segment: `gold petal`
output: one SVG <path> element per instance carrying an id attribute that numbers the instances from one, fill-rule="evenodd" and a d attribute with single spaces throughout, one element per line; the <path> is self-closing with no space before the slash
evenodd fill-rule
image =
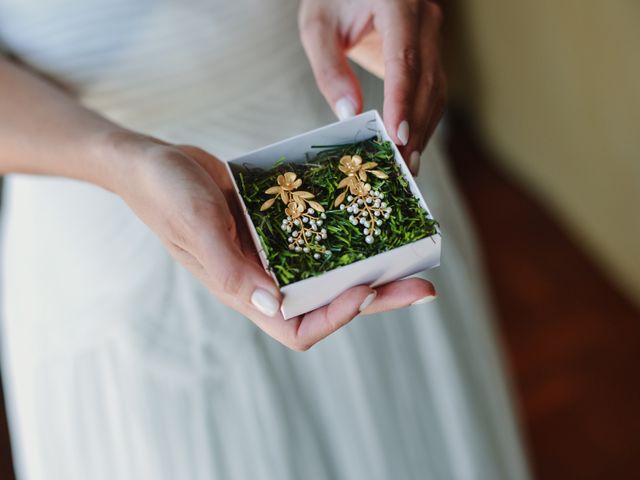
<path id="1" fill-rule="evenodd" d="M 278 185 L 282 186 L 283 185 L 285 184 L 285 177 L 282 175 L 278 175 L 277 180 Z"/>
<path id="2" fill-rule="evenodd" d="M 341 203 L 342 204 L 345 198 L 346 194 L 346 190 L 345 190 L 337 197 L 334 203 L 334 206 L 338 207 Z"/>
<path id="3" fill-rule="evenodd" d="M 292 185 L 292 189 L 296 189 L 300 187 L 302 185 L 302 181 L 301 179 L 297 179 Z"/>
<path id="4" fill-rule="evenodd" d="M 289 195 L 287 191 L 283 190 L 281 190 L 280 194 L 283 202 L 286 204 L 289 203 Z"/>
<path id="5" fill-rule="evenodd" d="M 337 187 L 338 189 L 347 187 L 350 184 L 353 177 L 344 177 L 339 183 Z"/>
<path id="6" fill-rule="evenodd" d="M 296 180 L 297 176 L 294 172 L 285 172 L 284 177 L 287 183 L 291 184 L 292 183 Z"/>
<path id="7" fill-rule="evenodd" d="M 377 162 L 368 162 L 364 164 L 360 167 L 360 168 L 364 170 L 368 170 L 377 166 L 378 165 Z"/>
<path id="8" fill-rule="evenodd" d="M 275 201 L 275 199 L 278 197 L 273 197 L 264 202 L 260 209 L 260 211 L 263 211 L 271 207 Z"/>
<path id="9" fill-rule="evenodd" d="M 362 162 L 362 157 L 359 155 L 353 155 L 351 158 L 352 161 L 356 166 L 361 164 Z"/>
<path id="10" fill-rule="evenodd" d="M 277 186 L 272 186 L 274 187 L 271 187 L 264 192 L 267 194 L 279 194 L 281 190 L 281 187 Z"/>
<path id="11" fill-rule="evenodd" d="M 343 165 L 349 162 L 350 162 L 352 157 L 348 155 L 344 155 L 340 160 L 340 164 Z"/>
<path id="12" fill-rule="evenodd" d="M 309 206 L 317 211 L 322 212 L 324 212 L 324 207 L 323 209 L 322 205 L 315 201 L 311 200 L 309 201 L 308 202 Z"/>
<path id="13" fill-rule="evenodd" d="M 362 181 L 366 181 L 367 179 L 367 174 L 364 170 L 360 170 L 359 172 L 359 176 Z"/>
<path id="14" fill-rule="evenodd" d="M 377 178 L 384 179 L 388 178 L 388 175 L 385 173 L 379 170 L 370 170 L 369 173 L 370 173 L 377 177 Z"/>
<path id="15" fill-rule="evenodd" d="M 305 191 L 295 191 L 297 192 L 292 192 L 292 196 L 301 198 L 302 199 L 309 199 L 314 198 L 314 195 L 312 193 Z"/>

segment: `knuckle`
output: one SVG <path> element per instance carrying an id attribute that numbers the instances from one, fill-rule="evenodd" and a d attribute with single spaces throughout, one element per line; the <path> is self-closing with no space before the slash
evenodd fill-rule
<path id="1" fill-rule="evenodd" d="M 309 350 L 313 345 L 313 343 L 308 342 L 300 340 L 301 339 L 295 339 L 287 345 L 291 350 L 298 352 L 304 352 Z"/>
<path id="2" fill-rule="evenodd" d="M 423 77 L 422 75 L 421 83 L 423 87 L 430 91 L 436 86 L 436 80 L 435 82 L 436 75 L 431 71 L 427 71 L 429 72 L 424 72 Z"/>
<path id="3" fill-rule="evenodd" d="M 403 61 L 409 70 L 413 71 L 417 71 L 419 66 L 419 53 L 417 48 L 413 47 L 404 47 L 401 52 L 401 57 Z"/>
<path id="4" fill-rule="evenodd" d="M 223 292 L 230 296 L 237 296 L 241 292 L 243 283 L 243 275 L 238 271 L 234 269 L 229 271 L 223 272 L 215 276 L 217 280 L 218 286 Z"/>
<path id="5" fill-rule="evenodd" d="M 418 49 L 413 46 L 406 46 L 401 48 L 393 55 L 384 62 L 389 66 L 395 66 L 401 68 L 405 74 L 417 74 L 420 67 L 420 55 Z"/>
<path id="6" fill-rule="evenodd" d="M 333 64 L 325 64 L 319 67 L 318 67 L 316 76 L 319 82 L 325 85 L 330 85 L 335 83 L 339 81 L 342 77 L 341 71 Z"/>
<path id="7" fill-rule="evenodd" d="M 339 321 L 334 315 L 328 314 L 326 318 L 326 322 L 328 326 L 328 330 L 331 334 L 332 333 L 336 332 L 338 329 L 342 327 L 344 322 Z"/>
<path id="8" fill-rule="evenodd" d="M 326 14 L 322 10 L 316 9 L 309 11 L 305 9 L 301 9 L 298 19 L 298 28 L 301 34 L 302 38 L 308 38 L 322 31 L 327 27 L 329 20 Z"/>

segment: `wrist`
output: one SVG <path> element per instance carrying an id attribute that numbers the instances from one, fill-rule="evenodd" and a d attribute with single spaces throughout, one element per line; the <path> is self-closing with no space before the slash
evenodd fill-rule
<path id="1" fill-rule="evenodd" d="M 99 172 L 99 177 L 91 180 L 100 186 L 120 196 L 125 196 L 135 182 L 135 178 L 145 162 L 160 150 L 166 148 L 169 144 L 150 136 L 124 129 L 116 129 L 105 133 L 102 139 L 96 143 L 98 147 L 98 155 L 100 167 L 95 171 Z"/>

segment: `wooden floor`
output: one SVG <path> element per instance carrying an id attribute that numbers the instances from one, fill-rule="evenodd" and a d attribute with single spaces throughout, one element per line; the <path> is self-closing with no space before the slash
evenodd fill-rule
<path id="1" fill-rule="evenodd" d="M 448 145 L 454 166 L 483 247 L 502 334 L 512 369 L 535 478 L 547 480 L 558 479 L 640 479 L 640 314 L 611 284 L 541 206 L 516 184 L 495 168 L 487 154 L 460 121 L 454 121 Z"/>
<path id="2" fill-rule="evenodd" d="M 462 122 L 453 120 L 448 149 L 479 234 L 499 316 L 499 323 L 513 374 L 517 397 L 535 478 L 547 480 L 640 479 L 640 416 L 637 412 L 640 402 L 640 312 L 622 297 L 546 211 L 515 183 L 496 169 L 487 153 Z M 6 424 L 0 415 L 0 479 L 7 480 L 13 478 Z"/>

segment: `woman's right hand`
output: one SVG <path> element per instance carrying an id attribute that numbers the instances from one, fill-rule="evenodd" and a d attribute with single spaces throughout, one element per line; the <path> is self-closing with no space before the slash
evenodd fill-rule
<path id="1" fill-rule="evenodd" d="M 273 280 L 261 266 L 237 203 L 231 181 L 223 163 L 212 155 L 196 147 L 171 145 L 151 138 L 127 133 L 118 133 L 110 138 L 114 169 L 112 190 L 123 198 L 133 211 L 158 235 L 174 258 L 200 279 L 218 299 L 246 316 L 269 335 L 294 350 L 303 351 L 344 325 L 360 313 L 372 313 L 404 307 L 435 294 L 433 286 L 427 281 L 417 278 L 406 279 L 373 289 L 365 285 L 349 289 L 327 306 L 286 321 L 280 312 L 281 295 Z"/>

